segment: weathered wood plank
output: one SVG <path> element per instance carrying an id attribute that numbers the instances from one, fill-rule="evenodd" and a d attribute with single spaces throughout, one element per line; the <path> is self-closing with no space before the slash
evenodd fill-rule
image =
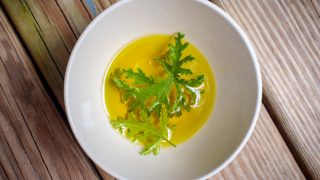
<path id="1" fill-rule="evenodd" d="M 0 158 L 1 166 L 4 172 L 5 172 L 5 176 L 2 177 L 8 176 L 7 177 L 10 179 L 22 179 L 22 174 L 17 164 L 17 162 L 13 155 L 7 142 L 4 136 L 4 134 L 2 130 L 0 132 L 0 144 L 1 142 L 0 151 Z M 6 133 L 8 133 L 10 136 L 15 138 L 16 139 L 15 142 L 19 142 L 18 138 L 7 132 L 12 131 L 12 127 L 9 131 L 9 128 L 7 128 Z M 3 115 L 4 115 L 2 109 L 0 112 L 1 118 L 1 122 L 2 122 L 4 118 Z M 30 164 L 28 164 L 27 168 L 30 169 Z M 1 126 L 3 126 L 2 123 Z"/>
<path id="2" fill-rule="evenodd" d="M 249 0 L 242 1 L 232 0 L 219 2 L 222 6 L 240 25 L 247 33 L 254 45 L 259 59 L 262 71 L 264 87 L 264 102 L 267 108 L 293 154 L 306 175 L 315 179 L 320 179 L 320 59 L 320 1 L 312 0 Z"/>
<path id="3" fill-rule="evenodd" d="M 100 7 L 99 10 L 100 12 L 108 7 L 114 3 L 116 2 L 111 2 L 108 0 L 96 0 L 96 3 L 94 3 L 98 6 L 96 7 Z M 102 4 L 101 5 L 101 6 L 98 5 Z"/>
<path id="4" fill-rule="evenodd" d="M 0 2 L 5 8 L 22 38 L 26 43 L 27 47 L 46 80 L 49 84 L 60 105 L 64 108 L 63 97 L 63 79 L 69 55 L 75 43 L 77 38 L 90 21 L 89 15 L 82 5 L 80 1 L 61 1 L 20 0 L 4 0 Z"/>
<path id="5" fill-rule="evenodd" d="M 49 84 L 60 105 L 64 108 L 63 97 L 63 79 L 68 59 L 71 51 L 77 39 L 94 16 L 89 7 L 88 2 L 94 2 L 93 6 L 98 13 L 112 4 L 108 0 L 56 0 L 58 1 L 51 0 L 47 1 L 37 0 L 2 0 L 1 3 L 9 15 L 11 19 L 21 36 L 32 56 L 44 77 Z"/>
<path id="6" fill-rule="evenodd" d="M 1 164 L 0 165 L 0 180 L 9 179 L 3 168 Z"/>
<path id="7" fill-rule="evenodd" d="M 242 151 L 235 160 L 230 163 L 227 167 L 214 177 L 214 179 L 284 179 L 305 179 L 300 169 L 296 163 L 293 157 L 270 117 L 264 106 L 262 106 L 259 119 L 256 128 L 247 144 Z"/>
<path id="8" fill-rule="evenodd" d="M 71 132 L 47 95 L 36 73 L 33 68 L 31 61 L 24 51 L 13 30 L 4 15 L 3 11 L 0 8 L 0 110 L 0 158 L 1 166 L 3 171 L 9 179 L 98 179 L 99 177 L 88 158 L 84 154 L 71 134 Z"/>
<path id="9" fill-rule="evenodd" d="M 94 16 L 86 3 L 88 1 L 73 0 L 69 1 L 63 0 L 54 1 L 26 0 L 4 0 L 0 2 L 4 6 L 25 43 L 33 58 L 50 87 L 62 108 L 64 108 L 63 95 L 63 80 L 66 66 L 69 55 L 77 39 Z M 112 4 L 106 1 L 105 0 L 99 10 L 98 8 L 96 12 L 100 12 L 105 8 Z M 113 178 L 106 173 L 98 168 L 101 176 L 105 179 L 111 179 Z"/>
<path id="10" fill-rule="evenodd" d="M 68 0 L 70 1 L 63 0 L 59 0 L 57 1 L 57 5 L 60 9 L 62 14 L 63 14 L 67 21 L 66 21 L 71 28 L 76 38 L 77 36 L 77 39 L 87 26 L 90 21 L 92 20 L 93 16 L 93 14 L 89 11 L 87 6 L 84 6 L 85 2 L 76 0 Z M 59 23 L 59 20 L 54 21 Z M 74 45 L 70 46 L 73 47 L 73 46 Z"/>

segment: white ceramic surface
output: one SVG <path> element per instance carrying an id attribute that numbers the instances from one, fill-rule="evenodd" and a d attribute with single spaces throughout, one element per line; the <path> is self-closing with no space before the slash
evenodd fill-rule
<path id="1" fill-rule="evenodd" d="M 253 48 L 239 27 L 229 16 L 216 6 L 205 0 L 122 0 L 99 15 L 87 28 L 78 41 L 71 55 L 67 69 L 65 81 L 65 103 L 70 124 L 74 134 L 83 149 L 95 163 L 112 175 L 122 179 L 185 179 L 206 178 L 218 172 L 224 167 L 239 153 L 251 134 L 256 123 L 261 101 L 261 80 L 259 68 Z M 214 72 L 217 85 L 217 91 L 215 105 L 213 113 L 208 121 L 193 138 L 175 148 L 162 149 L 158 156 L 142 156 L 138 154 L 140 147 L 131 143 L 116 132 L 111 126 L 104 108 L 103 93 L 103 80 L 106 69 L 110 64 L 113 57 L 119 49 L 132 40 L 150 34 L 161 33 L 172 34 L 179 31 L 185 33 L 188 40 L 199 48 L 207 58 Z"/>

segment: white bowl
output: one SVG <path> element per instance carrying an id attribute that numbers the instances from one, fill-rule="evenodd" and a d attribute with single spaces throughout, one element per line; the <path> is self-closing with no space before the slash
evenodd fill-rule
<path id="1" fill-rule="evenodd" d="M 81 36 L 72 52 L 67 69 L 65 81 L 65 103 L 70 124 L 76 138 L 83 149 L 94 162 L 110 174 L 121 179 L 185 179 L 206 178 L 218 172 L 230 162 L 239 152 L 247 141 L 252 132 L 257 120 L 261 99 L 262 89 L 260 73 L 258 63 L 253 49 L 245 35 L 236 23 L 225 13 L 215 5 L 205 0 L 122 0 L 109 8 L 98 16 L 87 28 Z M 207 58 L 215 76 L 217 89 L 214 111 L 206 123 L 194 137 L 175 148 L 163 148 L 158 156 L 142 156 L 138 154 L 140 147 L 133 144 L 124 138 L 111 127 L 105 108 L 103 97 L 103 80 L 106 69 L 110 64 L 114 55 L 127 43 L 142 36 L 161 33 L 172 34 L 179 31 L 185 33 L 187 40 L 199 48 Z"/>

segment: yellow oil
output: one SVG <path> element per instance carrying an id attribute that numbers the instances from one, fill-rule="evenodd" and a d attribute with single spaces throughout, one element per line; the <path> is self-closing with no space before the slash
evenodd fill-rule
<path id="1" fill-rule="evenodd" d="M 118 68 L 131 68 L 135 70 L 140 67 L 145 73 L 147 75 L 158 76 L 162 71 L 161 66 L 152 59 L 162 54 L 166 51 L 168 43 L 172 42 L 172 35 L 160 35 L 152 35 L 140 38 L 130 43 L 122 49 L 120 51 L 114 58 L 109 68 L 108 68 L 105 80 L 105 100 L 110 119 L 117 119 L 118 115 L 123 117 L 126 115 L 127 109 L 126 105 L 121 102 L 120 94 L 117 88 L 110 79 L 111 73 Z M 205 85 L 204 89 L 205 91 L 201 96 L 200 101 L 197 107 L 192 108 L 190 112 L 184 111 L 180 117 L 170 119 L 170 123 L 175 124 L 176 128 L 173 133 L 171 141 L 175 144 L 180 144 L 193 136 L 204 124 L 207 120 L 213 108 L 215 96 L 215 82 L 211 68 L 206 59 L 198 49 L 190 43 L 188 47 L 183 53 L 184 56 L 191 54 L 196 60 L 184 65 L 184 67 L 193 70 L 194 75 L 203 74 L 205 77 Z"/>

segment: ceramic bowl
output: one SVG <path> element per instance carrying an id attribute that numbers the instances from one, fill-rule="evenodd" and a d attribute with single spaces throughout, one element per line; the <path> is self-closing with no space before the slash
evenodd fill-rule
<path id="1" fill-rule="evenodd" d="M 95 163 L 110 174 L 121 179 L 187 179 L 206 178 L 215 174 L 233 160 L 243 147 L 252 133 L 257 120 L 261 101 L 262 88 L 259 67 L 253 48 L 243 32 L 233 19 L 211 2 L 204 0 L 122 0 L 106 10 L 94 19 L 82 34 L 75 46 L 70 57 L 65 78 L 65 104 L 70 125 L 75 136 L 82 148 Z M 103 84 L 106 71 L 116 53 L 129 42 L 143 36 L 153 34 L 172 34 L 176 32 L 182 32 L 186 34 L 186 38 L 202 52 L 207 58 L 215 76 L 217 90 L 215 103 L 213 112 L 204 126 L 189 140 L 181 144 L 176 148 L 163 148 L 158 156 L 142 156 L 138 154 L 141 147 L 130 142 L 111 127 L 105 107 L 103 95 Z"/>

